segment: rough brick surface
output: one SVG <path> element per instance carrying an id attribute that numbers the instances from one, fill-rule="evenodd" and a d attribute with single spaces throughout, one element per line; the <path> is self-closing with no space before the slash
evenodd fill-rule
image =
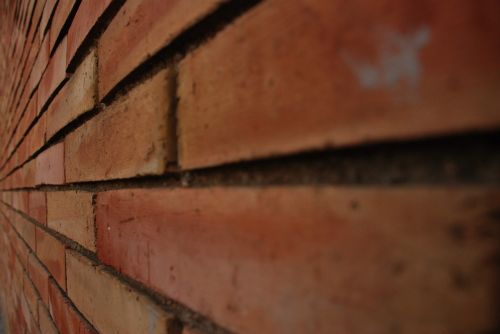
<path id="1" fill-rule="evenodd" d="M 492 29 L 500 6 L 493 1 L 471 3 L 467 1 L 441 2 L 430 8 L 427 1 L 410 3 L 391 0 L 368 4 L 362 1 L 351 2 L 314 0 L 300 1 L 277 0 L 265 2 L 200 48 L 188 55 L 180 64 L 179 87 L 180 162 L 183 167 L 190 168 L 308 149 L 349 145 L 366 142 L 492 127 L 500 124 L 497 99 L 500 49 L 496 40 L 498 29 Z"/>
<path id="2" fill-rule="evenodd" d="M 15 334 L 59 333 L 63 334 L 132 333 L 202 334 L 363 333 L 440 334 L 498 333 L 499 329 L 500 171 L 500 61 L 499 0 L 412 1 L 264 0 L 0 0 L 0 329 Z"/>
<path id="3" fill-rule="evenodd" d="M 82 245 L 90 250 L 95 251 L 95 238 L 93 200 L 93 193 L 67 191 L 65 192 L 52 192 L 47 194 L 47 219 L 49 228 L 51 228 Z"/>
<path id="4" fill-rule="evenodd" d="M 201 16 L 214 9 L 221 0 L 193 0 L 188 2 L 180 0 L 169 1 L 153 0 L 129 0 L 124 5 L 107 28 L 99 41 L 99 74 L 101 79 L 99 83 L 99 96 L 104 96 L 122 79 L 135 68 L 164 46 Z M 126 34 L 126 39 L 122 38 Z M 119 57 L 120 61 L 115 60 Z"/>
<path id="5" fill-rule="evenodd" d="M 168 161 L 173 158 L 173 143 L 167 141 L 174 136 L 169 125 L 170 101 L 168 95 L 170 89 L 169 70 L 162 70 L 154 76 L 135 88 L 112 104 L 80 128 L 68 135 L 65 141 L 65 159 L 66 177 L 68 182 L 98 180 L 165 173 Z"/>
<path id="6" fill-rule="evenodd" d="M 125 285 L 81 256 L 69 250 L 67 255 L 68 287 L 68 295 L 85 316 L 93 323 L 98 331 L 113 333 L 163 333 L 176 334 L 168 331 L 170 317 L 149 299 L 132 291 Z M 86 291 L 99 291 L 101 293 L 89 295 Z"/>
<path id="7" fill-rule="evenodd" d="M 457 241 L 450 231 L 457 227 L 466 231 L 488 227 L 494 220 L 487 218 L 488 212 L 498 210 L 499 193 L 468 190 L 397 189 L 393 190 L 299 188 L 294 190 L 277 188 L 264 190 L 215 188 L 207 190 L 122 190 L 99 194 L 97 200 L 98 255 L 102 260 L 132 277 L 195 309 L 238 332 L 301 333 L 362 332 L 370 328 L 377 332 L 387 332 L 394 326 L 403 330 L 418 329 L 422 332 L 433 332 L 443 328 L 490 328 L 496 319 L 489 311 L 495 299 L 487 294 L 495 267 L 486 265 L 477 273 L 471 263 L 480 263 L 494 255 L 497 245 L 474 235 L 468 236 L 466 245 Z M 474 288 L 463 289 L 458 282 L 449 281 L 450 276 L 477 282 Z M 372 310 L 364 323 L 357 322 L 364 308 Z M 477 203 L 469 208 L 466 203 Z"/>

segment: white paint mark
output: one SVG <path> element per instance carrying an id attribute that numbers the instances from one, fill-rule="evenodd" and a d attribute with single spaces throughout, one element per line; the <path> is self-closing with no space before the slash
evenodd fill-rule
<path id="1" fill-rule="evenodd" d="M 422 70 L 418 55 L 421 48 L 429 42 L 430 38 L 430 30 L 424 26 L 409 34 L 403 34 L 393 31 L 387 31 L 383 32 L 383 40 L 376 64 L 358 60 L 346 53 L 342 54 L 344 59 L 351 69 L 356 75 L 360 84 L 363 88 L 372 89 L 383 86 L 384 87 L 395 88 L 399 82 L 404 82 L 413 88 L 417 87 L 420 79 Z"/>

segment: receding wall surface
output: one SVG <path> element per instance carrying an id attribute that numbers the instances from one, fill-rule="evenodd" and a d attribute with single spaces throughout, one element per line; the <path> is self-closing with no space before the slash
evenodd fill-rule
<path id="1" fill-rule="evenodd" d="M 217 333 L 306 334 L 410 333 L 415 334 L 491 334 L 500 332 L 500 2 L 495 0 L 414 1 L 404 0 L 2 0 L 0 8 L 0 333 L 120 333 L 213 334 Z"/>

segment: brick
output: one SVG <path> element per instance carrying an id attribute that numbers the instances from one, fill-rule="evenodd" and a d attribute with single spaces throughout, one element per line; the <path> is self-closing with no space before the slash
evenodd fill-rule
<path id="1" fill-rule="evenodd" d="M 63 83 L 66 78 L 66 44 L 67 38 L 65 37 L 61 42 L 58 47 L 54 54 L 50 60 L 46 70 L 43 76 L 38 89 L 38 93 L 37 106 L 38 113 L 40 113 L 43 109 L 50 96 L 54 93 L 57 88 Z"/>
<path id="2" fill-rule="evenodd" d="M 29 201 L 28 192 L 22 191 L 18 191 L 12 193 L 13 204 L 12 205 L 14 208 L 18 210 L 26 213 L 28 210 L 29 203 L 27 202 Z"/>
<path id="3" fill-rule="evenodd" d="M 43 225 L 47 225 L 47 208 L 46 193 L 42 191 L 31 191 L 28 193 L 29 199 L 29 204 L 28 213 L 30 217 L 31 217 L 39 223 Z"/>
<path id="4" fill-rule="evenodd" d="M 89 325 L 87 321 L 80 316 L 67 298 L 59 288 L 54 281 L 50 281 L 49 287 L 50 299 L 50 311 L 53 317 L 55 323 L 60 333 L 67 334 L 93 334 L 97 332 Z"/>
<path id="5" fill-rule="evenodd" d="M 41 19 L 39 30 L 39 34 L 41 37 L 46 36 L 48 39 L 50 35 L 45 33 L 49 27 L 48 25 L 50 17 L 51 17 L 55 9 L 58 0 L 46 0 Z"/>
<path id="6" fill-rule="evenodd" d="M 168 94 L 171 83 L 169 77 L 170 73 L 169 69 L 164 69 L 129 92 L 65 138 L 65 156 L 66 178 L 67 182 L 71 182 L 123 178 L 141 175 L 150 175 L 161 174 L 166 171 L 167 163 L 174 158 L 175 143 L 169 139 L 175 135 L 171 125 L 171 117 L 170 103 Z"/>
<path id="7" fill-rule="evenodd" d="M 40 301 L 39 302 L 38 306 L 39 314 L 39 322 L 40 332 L 44 334 L 59 334 L 59 332 L 52 319 L 49 312 L 44 304 Z"/>
<path id="8" fill-rule="evenodd" d="M 62 184 L 65 182 L 64 161 L 64 144 L 65 143 L 61 142 L 50 147 L 44 151 L 36 158 L 35 162 L 36 166 L 35 171 L 35 180 L 34 180 L 36 184 Z"/>
<path id="9" fill-rule="evenodd" d="M 180 0 L 166 2 L 159 0 L 128 0 L 121 8 L 98 41 L 99 63 L 99 94 L 102 99 L 116 84 L 135 68 L 170 42 L 176 36 L 203 16 L 214 10 L 222 0 L 193 0 L 188 2 Z M 115 59 L 120 59 L 119 63 Z"/>
<path id="10" fill-rule="evenodd" d="M 209 317 L 231 331 L 273 333 L 334 333 L 389 332 L 392 327 L 417 333 L 448 331 L 480 332 L 493 328 L 496 318 L 489 311 L 495 301 L 491 293 L 495 280 L 495 266 L 488 263 L 498 248 L 492 215 L 499 207 L 500 191 L 483 188 L 438 188 L 419 187 L 384 188 L 298 187 L 179 189 L 146 189 L 109 191 L 97 195 L 96 213 L 98 258 L 127 276 Z M 460 287 L 462 278 L 475 286 L 468 288 Z M 463 231 L 464 240 L 457 240 L 456 229 Z M 481 237 L 474 231 L 483 230 L 488 237 Z"/>
<path id="11" fill-rule="evenodd" d="M 28 157 L 32 156 L 36 152 L 45 144 L 46 120 L 46 116 L 44 115 L 39 118 L 37 123 L 33 127 L 28 134 L 26 139 L 28 146 Z"/>
<path id="12" fill-rule="evenodd" d="M 35 249 L 36 242 L 35 231 L 35 225 L 27 220 L 25 218 L 18 214 L 14 214 L 13 217 L 13 222 L 16 229 L 19 234 L 31 249 Z"/>
<path id="13" fill-rule="evenodd" d="M 58 240 L 37 226 L 36 231 L 36 254 L 39 259 L 46 267 L 57 282 L 63 289 L 66 289 L 66 275 L 65 252 L 65 246 Z"/>
<path id="14" fill-rule="evenodd" d="M 35 288 L 33 284 L 26 273 L 25 273 L 23 277 L 23 289 L 24 295 L 28 304 L 28 306 L 34 319 L 37 324 L 38 322 L 38 301 L 39 299 Z"/>
<path id="15" fill-rule="evenodd" d="M 90 110 L 95 106 L 97 98 L 97 78 L 96 74 L 97 68 L 97 59 L 95 49 L 89 53 L 64 87 L 59 93 L 49 108 L 48 112 L 47 133 L 47 137 L 50 138 L 59 130 L 85 112 Z"/>
<path id="16" fill-rule="evenodd" d="M 58 4 L 55 10 L 54 15 L 52 19 L 51 28 L 49 32 L 50 36 L 50 49 L 53 50 L 56 42 L 61 32 L 62 27 L 66 22 L 73 8 L 77 2 L 76 0 L 68 0 L 64 1 L 58 1 Z"/>
<path id="17" fill-rule="evenodd" d="M 36 256 L 31 252 L 28 258 L 28 263 L 27 270 L 31 279 L 39 294 L 42 301 L 48 306 L 48 284 L 49 274 L 40 262 Z"/>
<path id="18" fill-rule="evenodd" d="M 48 226 L 60 233 L 77 242 L 91 251 L 95 251 L 95 235 L 94 222 L 93 195 L 92 193 L 77 191 L 62 191 L 58 192 L 49 192 L 47 195 L 48 219 Z"/>
<path id="19" fill-rule="evenodd" d="M 175 333 L 170 330 L 172 318 L 156 305 L 148 298 L 134 291 L 106 272 L 95 266 L 92 262 L 73 251 L 68 250 L 67 257 L 68 289 L 68 295 L 82 313 L 95 327 L 97 331 L 107 333 L 119 333 L 123 334 L 132 333 Z"/>
<path id="20" fill-rule="evenodd" d="M 368 4 L 364 1 L 330 1 L 316 0 L 298 1 L 277 0 L 263 2 L 186 57 L 180 64 L 179 83 L 179 160 L 182 167 L 191 168 L 300 151 L 343 146 L 393 139 L 417 138 L 438 134 L 497 128 L 500 124 L 499 101 L 497 94 L 500 84 L 500 52 L 496 14 L 500 9 L 497 2 L 472 2 L 465 0 L 435 3 L 388 0 Z"/>
<path id="21" fill-rule="evenodd" d="M 96 23 L 103 14 L 113 0 L 88 0 L 82 2 L 79 7 L 73 20 L 68 32 L 67 51 L 67 64 L 69 65 L 78 49 Z"/>
<path id="22" fill-rule="evenodd" d="M 29 80 L 29 92 L 33 91 L 39 83 L 41 79 L 42 75 L 46 68 L 49 62 L 50 49 L 49 38 L 47 35 L 42 42 L 32 69 Z"/>
<path id="23" fill-rule="evenodd" d="M 17 255 L 20 261 L 23 266 L 23 268 L 27 268 L 28 266 L 28 259 L 30 251 L 30 250 L 27 244 L 20 238 L 14 233 L 12 233 L 10 237 L 14 246 Z"/>

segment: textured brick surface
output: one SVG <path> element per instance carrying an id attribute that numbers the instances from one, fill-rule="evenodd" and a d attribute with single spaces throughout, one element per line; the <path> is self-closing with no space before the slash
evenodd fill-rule
<path id="1" fill-rule="evenodd" d="M 48 193 L 47 200 L 47 208 L 48 212 L 47 216 L 48 226 L 92 251 L 95 251 L 95 240 L 94 215 L 92 201 L 93 193 L 67 191 L 65 192 L 54 192 Z"/>
<path id="2" fill-rule="evenodd" d="M 65 252 L 65 246 L 58 240 L 40 228 L 36 227 L 36 255 L 45 265 L 59 285 L 64 289 L 66 289 L 66 275 Z"/>
<path id="3" fill-rule="evenodd" d="M 349 2 L 316 0 L 300 1 L 277 0 L 263 3 L 210 41 L 187 56 L 180 64 L 179 88 L 180 162 L 183 167 L 190 168 L 308 149 L 349 145 L 395 138 L 418 137 L 431 134 L 496 127 L 500 124 L 498 92 L 500 47 L 493 36 L 498 36 L 498 29 L 492 29 L 499 9 L 498 3 L 491 1 L 471 3 L 467 1 L 441 2 L 429 8 L 429 2 L 405 2 L 390 0 L 368 4 L 362 1 Z"/>
<path id="4" fill-rule="evenodd" d="M 99 332 L 130 333 L 163 333 L 176 334 L 168 331 L 170 317 L 150 300 L 144 296 L 132 291 L 125 285 L 101 269 L 96 267 L 90 261 L 71 251 L 68 251 L 67 261 L 68 281 L 68 294 L 80 310 L 95 326 Z M 88 294 L 87 291 L 100 291 L 99 294 Z"/>
<path id="5" fill-rule="evenodd" d="M 387 332 L 393 326 L 406 330 L 433 332 L 440 329 L 491 328 L 496 318 L 489 312 L 495 300 L 487 292 L 492 283 L 494 267 L 485 265 L 480 273 L 470 265 L 484 261 L 495 254 L 495 241 L 471 235 L 465 245 L 457 241 L 449 231 L 458 228 L 467 231 L 489 226 L 493 220 L 487 217 L 488 212 L 498 210 L 499 193 L 479 190 L 415 189 L 376 190 L 299 188 L 294 190 L 277 188 L 264 190 L 215 188 L 207 190 L 122 190 L 99 194 L 97 200 L 98 255 L 102 260 L 132 277 L 195 309 L 238 332 L 322 333 L 341 332 L 362 332 L 371 327 L 376 332 Z M 451 275 L 476 282 L 471 289 L 460 289 L 460 284 L 449 280 Z M 357 322 L 364 309 L 372 310 L 365 323 Z"/>
<path id="6" fill-rule="evenodd" d="M 124 96 L 120 98 L 80 128 L 68 135 L 65 141 L 66 152 L 65 157 L 66 177 L 68 182 L 98 180 L 129 177 L 140 175 L 160 174 L 165 172 L 168 160 L 172 159 L 173 143 L 167 140 L 172 137 L 171 129 L 169 125 L 170 101 L 168 96 L 169 88 L 169 70 L 162 70 L 154 76 L 132 90 Z"/>
<path id="7" fill-rule="evenodd" d="M 129 0 L 124 5 L 107 28 L 99 41 L 99 74 L 101 79 L 99 83 L 99 96 L 104 96 L 122 79 L 135 68 L 168 43 L 178 34 L 203 15 L 214 9 L 221 0 L 193 0 L 188 2 L 180 0 L 175 0 L 166 2 L 159 0 Z M 126 34 L 126 39 L 122 38 Z M 115 60 L 119 57 L 120 61 Z"/>

